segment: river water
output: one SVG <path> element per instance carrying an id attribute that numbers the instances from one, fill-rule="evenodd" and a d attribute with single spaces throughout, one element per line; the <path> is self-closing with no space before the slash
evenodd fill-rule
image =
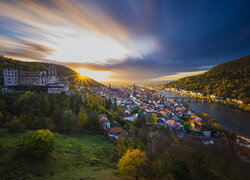
<path id="1" fill-rule="evenodd" d="M 229 130 L 234 131 L 241 135 L 245 137 L 250 138 L 250 113 L 248 112 L 243 112 L 239 110 L 223 106 L 223 105 L 216 104 L 210 103 L 188 103 L 190 108 L 196 112 L 200 112 L 201 113 L 203 112 L 208 114 L 213 118 L 219 121 L 219 124 L 223 127 Z M 183 96 L 179 94 L 170 92 L 162 91 L 161 92 L 167 97 L 186 97 L 188 96 Z"/>

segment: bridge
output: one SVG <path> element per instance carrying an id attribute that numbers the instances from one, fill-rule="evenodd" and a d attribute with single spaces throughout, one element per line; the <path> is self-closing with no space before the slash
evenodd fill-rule
<path id="1" fill-rule="evenodd" d="M 174 100 L 176 102 L 190 102 L 188 103 L 195 102 L 208 102 L 208 100 L 206 99 L 197 98 L 193 97 L 166 97 L 164 98 L 169 98 Z"/>

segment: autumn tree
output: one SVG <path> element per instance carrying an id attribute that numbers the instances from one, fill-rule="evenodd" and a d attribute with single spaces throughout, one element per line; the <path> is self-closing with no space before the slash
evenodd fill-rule
<path id="1" fill-rule="evenodd" d="M 146 156 L 146 152 L 142 151 L 141 151 L 138 149 L 128 149 L 127 151 L 119 161 L 118 165 L 119 171 L 121 174 L 129 177 L 133 177 L 137 180 L 138 180 L 140 175 L 141 175 L 143 166 L 144 166 L 147 158 Z"/>
<path id="2" fill-rule="evenodd" d="M 156 124 L 158 119 L 157 116 L 157 114 L 155 113 L 153 113 L 152 116 L 153 123 Z"/>

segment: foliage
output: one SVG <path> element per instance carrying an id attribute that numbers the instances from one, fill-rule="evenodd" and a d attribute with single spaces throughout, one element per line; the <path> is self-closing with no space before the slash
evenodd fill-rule
<path id="1" fill-rule="evenodd" d="M 117 142 L 117 148 L 119 157 L 121 157 L 126 153 L 127 149 L 127 142 L 126 144 L 127 139 L 123 137 L 120 137 Z"/>
<path id="2" fill-rule="evenodd" d="M 152 113 L 152 119 L 154 124 L 156 124 L 158 119 L 157 116 L 157 114 L 156 113 Z"/>
<path id="3" fill-rule="evenodd" d="M 103 130 L 100 125 L 98 118 L 98 113 L 93 111 L 94 112 L 90 112 L 88 115 L 88 123 L 86 127 L 86 129 L 90 130 L 98 134 L 103 134 Z"/>
<path id="4" fill-rule="evenodd" d="M 128 149 L 125 155 L 120 159 L 118 164 L 119 172 L 124 175 L 127 176 L 131 176 L 136 178 L 137 180 L 141 175 L 142 169 L 145 164 L 147 158 L 146 157 L 146 153 L 137 149 L 131 149 L 133 150 Z"/>
<path id="5" fill-rule="evenodd" d="M 50 130 L 45 130 L 41 129 L 34 132 L 29 136 L 25 139 L 24 143 L 24 147 L 27 153 L 28 153 L 34 156 L 35 157 L 47 157 L 55 148 L 55 138 L 53 134 L 52 134 Z"/>
<path id="6" fill-rule="evenodd" d="M 55 149 L 50 156 L 50 158 L 34 160 L 22 154 L 21 151 L 23 147 L 20 143 L 33 131 L 28 130 L 23 133 L 10 133 L 8 129 L 0 128 L 0 172 L 1 180 L 14 179 L 37 179 L 35 180 L 48 179 L 58 180 L 67 179 L 101 179 L 105 180 L 114 179 L 122 179 L 117 173 L 116 164 L 118 163 L 118 159 L 115 146 L 104 138 L 100 136 L 80 133 L 72 135 L 68 135 L 57 133 L 52 133 L 55 137 Z M 99 159 L 97 160 L 90 160 L 92 159 Z"/>
<path id="7" fill-rule="evenodd" d="M 6 127 L 8 127 L 10 132 L 24 132 L 25 130 L 25 126 L 19 121 L 17 117 L 14 117 L 13 120 L 7 123 Z"/>
<path id="8" fill-rule="evenodd" d="M 184 126 L 184 129 L 187 133 L 190 132 L 191 128 L 191 124 L 189 122 L 185 122 L 183 126 Z"/>
<path id="9" fill-rule="evenodd" d="M 250 72 L 250 56 L 247 56 L 240 59 L 221 64 L 204 73 L 200 75 L 186 77 L 166 84 L 166 87 L 170 87 L 203 93 L 205 95 L 210 94 L 214 94 L 218 96 L 224 97 L 228 97 L 243 100 L 245 105 L 249 103 L 250 93 L 250 78 L 249 80 Z"/>
<path id="10" fill-rule="evenodd" d="M 149 179 L 183 179 L 184 176 L 186 180 L 187 179 L 192 179 L 196 180 L 205 179 L 237 179 L 239 176 L 242 179 L 248 179 L 249 175 L 249 171 L 247 169 L 249 168 L 249 164 L 243 161 L 238 157 L 236 152 L 231 145 L 231 143 L 227 144 L 223 144 L 208 146 L 202 144 L 191 138 L 180 139 L 173 135 L 172 135 L 167 131 L 158 131 L 151 133 L 151 137 L 147 146 L 147 154 L 148 162 L 146 165 L 144 173 L 145 177 Z M 231 134 L 232 138 L 236 138 L 234 134 Z"/>
<path id="11" fill-rule="evenodd" d="M 85 128 L 87 126 L 88 122 L 88 115 L 85 109 L 81 108 L 79 113 L 78 116 L 78 126 L 81 128 Z"/>
<path id="12" fill-rule="evenodd" d="M 75 115 L 75 114 L 72 113 L 72 110 L 67 110 L 63 112 L 63 114 L 62 118 L 63 124 L 61 132 L 63 132 L 69 134 L 73 132 L 77 127 L 77 119 Z"/>
<path id="13" fill-rule="evenodd" d="M 0 127 L 2 125 L 3 121 L 3 114 L 0 110 Z"/>

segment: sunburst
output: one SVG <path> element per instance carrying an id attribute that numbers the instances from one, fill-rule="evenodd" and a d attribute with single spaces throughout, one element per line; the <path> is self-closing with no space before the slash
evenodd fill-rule
<path id="1" fill-rule="evenodd" d="M 74 78 L 74 83 L 76 83 L 78 85 L 85 86 L 89 86 L 89 82 L 90 78 L 87 76 L 82 76 L 81 73 L 77 73 Z"/>

